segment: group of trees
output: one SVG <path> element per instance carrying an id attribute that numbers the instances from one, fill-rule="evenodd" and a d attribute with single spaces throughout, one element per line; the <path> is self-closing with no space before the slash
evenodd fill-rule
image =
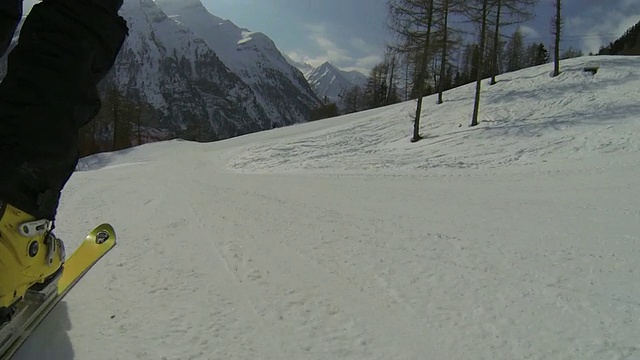
<path id="1" fill-rule="evenodd" d="M 384 61 L 373 67 L 368 78 L 367 83 L 363 89 L 359 86 L 355 86 L 344 94 L 342 100 L 342 108 L 344 113 L 349 113 L 390 105 L 401 101 L 398 91 L 398 84 L 399 64 L 397 56 L 393 54 L 388 54 Z"/>
<path id="2" fill-rule="evenodd" d="M 422 139 L 419 131 L 424 95 L 438 93 L 438 103 L 443 103 L 443 91 L 476 81 L 476 94 L 471 126 L 477 126 L 482 79 L 491 78 L 490 84 L 496 84 L 496 74 L 550 62 L 549 52 L 543 43 L 525 43 L 525 35 L 518 29 L 509 36 L 502 36 L 504 26 L 513 26 L 533 18 L 533 9 L 539 0 L 388 0 L 389 27 L 397 36 L 397 41 L 389 46 L 390 54 L 380 66 L 387 69 L 384 86 L 385 91 L 380 91 L 377 96 L 369 97 L 367 91 L 352 89 L 345 98 L 345 111 L 357 111 L 360 106 L 376 106 L 382 104 L 389 104 L 388 100 L 417 99 L 412 142 Z M 556 14 L 551 22 L 552 33 L 556 35 L 554 47 L 555 75 L 559 74 L 560 44 L 562 21 L 560 0 L 555 0 Z M 377 69 L 373 70 L 369 80 L 374 89 L 383 89 L 380 85 Z M 388 95 L 398 88 L 393 86 L 398 82 L 403 85 L 404 97 L 396 92 L 395 97 Z M 364 99 L 359 104 L 358 99 Z"/>
<path id="3" fill-rule="evenodd" d="M 633 26 L 629 29 L 618 39 L 611 43 L 607 46 L 602 47 L 599 52 L 600 55 L 640 55 L 640 22 L 639 22 Z"/>
<path id="4" fill-rule="evenodd" d="M 102 107 L 95 119 L 80 129 L 80 137 L 79 148 L 81 156 L 107 151 L 114 151 L 149 142 L 146 124 L 150 123 L 155 110 L 149 105 L 142 101 L 125 97 L 115 86 L 109 85 L 102 92 Z"/>
<path id="5" fill-rule="evenodd" d="M 340 113 L 337 104 L 329 102 L 328 103 L 325 97 L 323 104 L 311 110 L 310 120 L 312 121 L 324 119 L 337 116 Z"/>
<path id="6" fill-rule="evenodd" d="M 455 68 L 455 72 L 452 83 L 445 76 L 444 90 L 473 82 L 477 79 L 477 74 L 478 70 L 482 70 L 482 78 L 491 78 L 491 84 L 496 84 L 496 75 L 506 72 L 516 71 L 525 68 L 544 64 L 550 62 L 550 57 L 549 52 L 545 45 L 537 42 L 527 43 L 526 38 L 521 29 L 517 28 L 506 40 L 500 41 L 495 47 L 493 44 L 493 32 L 489 33 L 489 41 L 485 47 L 485 58 L 482 63 L 485 65 L 479 69 L 478 48 L 476 43 L 468 43 L 457 47 L 460 49 L 455 56 L 458 60 Z M 492 61 L 492 58 L 494 54 L 498 54 L 498 58 Z M 452 68 L 454 65 L 448 64 L 448 68 Z M 427 91 L 427 96 L 433 92 Z M 443 99 L 439 99 L 440 104 Z"/>
<path id="7" fill-rule="evenodd" d="M 389 27 L 397 36 L 396 42 L 389 45 L 389 49 L 404 69 L 405 87 L 405 99 L 417 99 L 412 142 L 422 139 L 419 130 L 424 96 L 438 93 L 438 103 L 443 103 L 443 92 L 451 88 L 473 82 L 477 84 L 471 126 L 478 125 L 479 108 L 482 80 L 490 78 L 490 84 L 496 84 L 496 74 L 550 62 L 549 50 L 541 43 L 525 44 L 525 36 L 519 29 L 509 36 L 502 35 L 505 26 L 513 26 L 533 18 L 533 9 L 539 0 L 388 0 L 389 18 Z M 554 46 L 555 75 L 559 75 L 560 41 L 562 27 L 561 0 L 555 0 L 555 15 L 551 22 L 552 33 L 556 35 Z"/>
<path id="8" fill-rule="evenodd" d="M 346 91 L 341 96 L 340 104 L 331 103 L 325 100 L 323 104 L 312 111 L 311 120 L 317 120 L 335 116 L 342 114 L 346 114 L 389 105 L 403 101 L 400 97 L 398 87 L 399 63 L 397 55 L 389 53 L 382 62 L 374 66 L 370 72 L 366 85 L 363 87 L 357 85 Z"/>

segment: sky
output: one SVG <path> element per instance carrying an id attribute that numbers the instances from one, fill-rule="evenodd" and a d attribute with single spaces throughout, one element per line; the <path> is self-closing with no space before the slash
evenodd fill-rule
<path id="1" fill-rule="evenodd" d="M 201 0 L 213 15 L 232 20 L 236 25 L 265 33 L 272 38 L 281 50 L 296 61 L 304 61 L 316 67 L 327 60 L 346 70 L 356 69 L 368 74 L 369 69 L 382 60 L 385 42 L 394 40 L 393 34 L 386 29 L 387 15 L 387 0 Z M 564 48 L 572 47 L 581 50 L 586 54 L 598 51 L 600 47 L 618 38 L 629 28 L 640 20 L 640 0 L 563 0 L 563 15 L 565 19 Z M 521 25 L 529 41 L 542 42 L 551 50 L 552 39 L 550 22 L 553 16 L 555 0 L 539 0 L 535 10 L 536 18 Z M 509 35 L 516 29 L 506 29 L 505 35 Z"/>
<path id="2" fill-rule="evenodd" d="M 382 60 L 386 42 L 393 41 L 394 36 L 387 28 L 387 0 L 201 0 L 205 7 L 213 14 L 250 30 L 263 32 L 273 40 L 281 51 L 296 61 L 318 66 L 327 61 L 345 70 L 358 70 L 367 75 L 370 69 Z M 640 20 L 640 0 L 563 0 L 564 33 L 563 49 L 570 47 L 581 50 L 586 54 L 598 51 L 600 47 L 618 38 L 629 28 Z M 528 41 L 542 42 L 551 50 L 552 39 L 550 22 L 553 15 L 555 0 L 539 0 L 535 10 L 535 18 L 521 25 Z M 515 29 L 505 29 L 504 34 L 509 36 Z M 35 0 L 25 0 L 25 6 L 29 7 Z"/>
<path id="3" fill-rule="evenodd" d="M 379 0 L 227 0 L 201 0 L 207 9 L 215 15 L 232 21 L 238 26 L 265 33 L 272 38 L 281 51 L 296 61 L 318 66 L 327 61 L 346 70 L 359 70 L 367 73 L 377 63 L 381 61 L 385 40 L 391 35 L 386 29 L 386 2 Z"/>

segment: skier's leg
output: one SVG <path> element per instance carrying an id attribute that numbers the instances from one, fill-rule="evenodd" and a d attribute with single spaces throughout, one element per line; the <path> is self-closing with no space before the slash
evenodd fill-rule
<path id="1" fill-rule="evenodd" d="M 107 4 L 114 1 L 102 0 L 47 0 L 34 6 L 21 31 L 19 42 L 9 56 L 8 72 L 0 87 L 0 168 L 3 174 L 0 180 L 0 198 L 35 216 L 54 220 L 60 192 L 74 169 L 78 153 L 78 129 L 97 114 L 100 104 L 96 89 L 97 84 L 111 67 L 124 40 L 126 26 L 116 13 L 94 5 L 93 1 Z"/>
<path id="2" fill-rule="evenodd" d="M 47 280 L 60 269 L 64 259 L 62 243 L 51 234 L 52 222 L 56 215 L 60 193 L 75 168 L 78 158 L 78 129 L 96 116 L 101 106 L 96 87 L 112 66 L 125 38 L 127 30 L 124 20 L 116 14 L 123 0 L 45 0 L 33 8 L 22 27 L 18 44 L 9 55 L 7 75 L 0 85 L 0 274 L 0 308 L 9 307 L 23 296 L 28 287 Z"/>

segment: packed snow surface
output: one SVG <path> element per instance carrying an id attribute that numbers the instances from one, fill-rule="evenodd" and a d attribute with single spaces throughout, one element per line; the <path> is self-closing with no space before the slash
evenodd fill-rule
<path id="1" fill-rule="evenodd" d="M 563 74 L 550 78 L 551 64 L 500 76 L 498 85 L 484 87 L 480 126 L 469 128 L 474 85 L 447 91 L 444 104 L 436 106 L 434 97 L 426 97 L 421 142 L 411 143 L 413 102 L 208 144 L 173 141 L 84 158 L 64 191 L 56 229 L 71 252 L 92 227 L 106 221 L 116 226 L 119 243 L 70 293 L 16 355 L 15 359 L 505 359 L 640 359 L 640 117 L 640 58 L 598 57 L 563 61 Z M 595 76 L 581 70 L 593 58 L 601 68 Z"/>

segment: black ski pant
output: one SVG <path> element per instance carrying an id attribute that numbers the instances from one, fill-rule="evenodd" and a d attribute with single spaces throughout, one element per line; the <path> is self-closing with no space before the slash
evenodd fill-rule
<path id="1" fill-rule="evenodd" d="M 73 172 L 78 160 L 78 130 L 97 115 L 101 105 L 97 90 L 97 86 L 111 68 L 128 32 L 126 22 L 116 13 L 96 4 L 103 0 L 47 0 L 34 6 L 21 28 L 19 41 L 8 57 L 8 71 L 0 86 L 0 201 L 11 204 L 39 218 L 55 219 L 61 191 Z M 0 10 L 0 17 L 4 13 L 9 15 L 0 22 L 0 30 L 10 30 L 11 34 L 0 34 L 1 46 L 5 46 L 13 31 L 12 18 L 5 3 Z"/>

